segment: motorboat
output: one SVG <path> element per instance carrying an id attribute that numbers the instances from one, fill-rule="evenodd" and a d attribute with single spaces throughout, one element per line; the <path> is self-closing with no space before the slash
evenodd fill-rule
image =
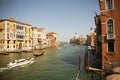
<path id="1" fill-rule="evenodd" d="M 32 54 L 35 56 L 40 56 L 44 54 L 44 51 L 42 51 L 39 53 Z"/>
<path id="2" fill-rule="evenodd" d="M 32 64 L 34 61 L 35 63 L 34 58 L 27 58 L 25 59 L 14 60 L 14 61 L 9 63 L 8 66 L 8 68 L 11 68 L 21 66 L 27 64 Z"/>

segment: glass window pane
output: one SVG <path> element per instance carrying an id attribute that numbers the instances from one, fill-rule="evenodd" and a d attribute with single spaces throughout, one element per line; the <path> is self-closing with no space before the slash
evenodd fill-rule
<path id="1" fill-rule="evenodd" d="M 114 42 L 108 42 L 108 52 L 114 52 Z"/>
<path id="2" fill-rule="evenodd" d="M 106 0 L 106 4 L 107 10 L 109 10 L 113 9 L 113 0 Z"/>
<path id="3" fill-rule="evenodd" d="M 109 19 L 111 20 L 108 20 L 107 24 L 107 28 L 108 34 L 113 33 L 113 20 Z"/>

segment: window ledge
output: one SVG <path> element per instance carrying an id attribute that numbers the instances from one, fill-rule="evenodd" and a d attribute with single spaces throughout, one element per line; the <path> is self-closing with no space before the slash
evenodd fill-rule
<path id="1" fill-rule="evenodd" d="M 111 12 L 115 10 L 113 9 L 109 9 L 105 11 L 111 11 Z"/>
<path id="2" fill-rule="evenodd" d="M 112 56 L 113 54 L 114 56 L 115 52 L 107 52 L 107 54 Z"/>

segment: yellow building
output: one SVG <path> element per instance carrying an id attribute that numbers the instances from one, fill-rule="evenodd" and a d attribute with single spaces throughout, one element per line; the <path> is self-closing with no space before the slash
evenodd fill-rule
<path id="1" fill-rule="evenodd" d="M 4 19 L 0 20 L 0 52 L 10 52 L 21 51 L 35 49 L 45 48 L 49 46 L 50 45 L 54 46 L 58 45 L 58 37 L 57 33 L 51 32 L 50 31 L 48 38 L 47 36 L 47 32 L 45 28 L 40 28 L 34 27 L 31 25 L 27 23 L 19 22 L 21 21 L 14 20 L 14 18 L 9 18 L 11 19 Z M 50 37 L 51 36 L 53 37 Z"/>
<path id="2" fill-rule="evenodd" d="M 26 50 L 31 49 L 32 49 L 32 26 L 30 25 L 26 25 L 24 26 L 25 28 L 25 36 L 23 45 L 23 49 L 26 49 L 24 50 L 28 49 Z"/>
<path id="3" fill-rule="evenodd" d="M 12 18 L 8 19 L 4 19 L 0 20 L 0 37 L 1 35 L 0 40 L 0 52 L 3 51 L 10 51 L 10 52 L 12 51 L 21 50 L 25 47 L 31 48 L 32 43 L 31 38 L 31 33 L 30 35 L 31 31 L 31 27 L 33 27 L 29 24 L 14 20 L 15 19 Z"/>

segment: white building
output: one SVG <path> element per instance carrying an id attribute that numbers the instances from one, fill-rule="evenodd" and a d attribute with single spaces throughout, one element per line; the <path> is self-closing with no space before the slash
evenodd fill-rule
<path id="1" fill-rule="evenodd" d="M 32 49 L 38 49 L 39 48 L 38 37 L 38 31 L 37 27 L 32 27 Z"/>
<path id="2" fill-rule="evenodd" d="M 45 28 L 38 28 L 38 40 L 40 48 L 44 48 L 47 47 L 47 43 L 48 43 L 46 35 L 47 35 L 47 32 Z"/>
<path id="3" fill-rule="evenodd" d="M 74 39 L 79 39 L 79 35 L 76 33 L 75 32 Z"/>

